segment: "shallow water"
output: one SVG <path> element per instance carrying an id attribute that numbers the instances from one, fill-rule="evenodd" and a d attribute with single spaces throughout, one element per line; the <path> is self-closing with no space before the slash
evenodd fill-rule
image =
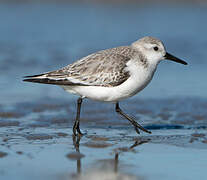
<path id="1" fill-rule="evenodd" d="M 85 179 L 122 179 L 126 180 L 139 179 L 206 179 L 206 160 L 205 162 L 207 143 L 207 104 L 206 61 L 207 53 L 206 49 L 207 39 L 205 35 L 207 30 L 206 20 L 207 16 L 207 8 L 206 4 L 198 5 L 193 4 L 167 5 L 118 5 L 58 4 L 0 4 L 0 18 L 1 22 L 0 35 L 0 93 L 0 177 L 5 180 L 14 179 Z M 133 116 L 144 126 L 152 131 L 152 135 L 145 134 L 137 135 L 129 123 L 115 114 L 113 104 L 102 103 L 84 100 L 81 116 L 81 129 L 86 135 L 82 137 L 78 149 L 78 143 L 73 143 L 71 130 L 76 111 L 76 97 L 66 93 L 61 89 L 55 86 L 28 83 L 22 82 L 22 76 L 41 73 L 62 67 L 88 54 L 102 49 L 129 44 L 135 40 L 146 35 L 155 36 L 163 40 L 169 52 L 187 61 L 189 65 L 185 66 L 168 61 L 161 63 L 150 85 L 138 95 L 120 103 L 124 111 Z"/>
<path id="2" fill-rule="evenodd" d="M 0 158 L 1 170 L 0 174 L 2 179 L 57 179 L 61 180 L 68 179 L 115 179 L 161 179 L 206 179 L 206 172 L 205 168 L 207 164 L 205 159 L 207 146 L 206 139 L 207 133 L 205 129 L 197 133 L 193 130 L 154 130 L 152 135 L 147 135 L 137 136 L 132 132 L 122 129 L 105 129 L 94 128 L 89 130 L 88 134 L 81 138 L 80 142 L 76 144 L 77 140 L 73 143 L 71 135 L 72 130 L 64 128 L 34 128 L 20 129 L 14 128 L 2 128 L 0 136 L 2 138 L 1 147 L 1 153 L 7 153 L 5 156 Z"/>

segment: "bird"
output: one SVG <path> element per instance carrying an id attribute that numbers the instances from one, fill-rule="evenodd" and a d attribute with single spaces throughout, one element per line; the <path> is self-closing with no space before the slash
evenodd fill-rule
<path id="1" fill-rule="evenodd" d="M 121 110 L 118 102 L 135 95 L 145 88 L 151 81 L 159 63 L 163 60 L 170 60 L 187 66 L 187 62 L 176 57 L 167 52 L 162 41 L 154 37 L 146 36 L 134 42 L 130 45 L 117 47 L 98 51 L 80 59 L 60 69 L 36 75 L 29 76 L 25 76 L 23 80 L 28 82 L 48 84 L 57 85 L 62 87 L 67 92 L 74 94 L 78 96 L 77 103 L 77 109 L 76 118 L 73 127 L 73 135 L 83 135 L 80 129 L 80 118 L 81 106 L 84 98 L 104 102 L 109 102 L 115 104 L 115 111 L 130 122 L 134 127 L 136 132 L 140 135 L 140 130 L 150 134 L 152 132 L 142 126 L 133 118 Z"/>

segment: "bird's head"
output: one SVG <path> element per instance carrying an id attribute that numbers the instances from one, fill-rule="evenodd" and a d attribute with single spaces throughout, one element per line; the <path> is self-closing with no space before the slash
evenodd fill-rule
<path id="1" fill-rule="evenodd" d="M 166 52 L 165 48 L 163 44 L 160 40 L 153 37 L 146 36 L 148 37 L 144 37 L 133 43 L 132 42 L 132 47 L 136 49 L 142 53 L 147 59 L 150 63 L 154 64 L 158 64 L 161 60 L 165 60 L 165 59 L 177 62 L 182 64 L 186 65 L 188 64 L 184 61 L 172 55 L 167 52 Z"/>

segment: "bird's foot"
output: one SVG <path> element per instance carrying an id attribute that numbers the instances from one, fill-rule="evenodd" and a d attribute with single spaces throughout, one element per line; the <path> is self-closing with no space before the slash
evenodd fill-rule
<path id="1" fill-rule="evenodd" d="M 148 130 L 139 124 L 135 121 L 132 123 L 134 127 L 136 132 L 138 133 L 136 134 L 140 134 L 140 133 L 139 129 L 147 133 L 151 134 L 151 131 Z"/>
<path id="2" fill-rule="evenodd" d="M 73 132 L 74 136 L 83 136 L 83 133 L 81 131 L 79 126 L 79 122 L 76 121 L 73 127 Z"/>

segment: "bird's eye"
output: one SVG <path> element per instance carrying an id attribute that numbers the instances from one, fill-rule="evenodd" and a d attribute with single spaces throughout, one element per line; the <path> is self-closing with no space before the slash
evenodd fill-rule
<path id="1" fill-rule="evenodd" d="M 158 51 L 159 49 L 156 45 L 154 48 L 155 51 Z"/>

